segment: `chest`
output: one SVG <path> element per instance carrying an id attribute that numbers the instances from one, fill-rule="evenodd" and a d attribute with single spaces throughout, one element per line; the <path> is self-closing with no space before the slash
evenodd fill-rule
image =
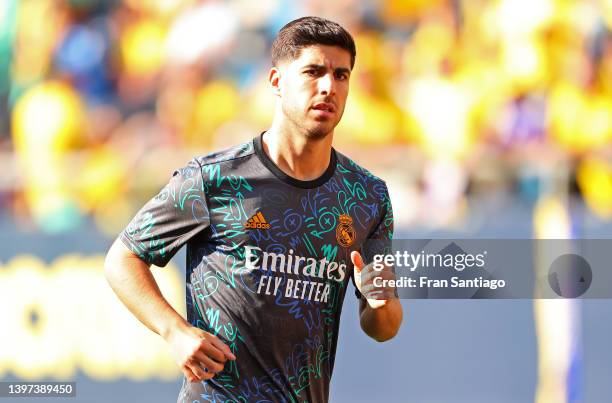
<path id="1" fill-rule="evenodd" d="M 358 249 L 365 240 L 380 216 L 379 205 L 366 191 L 362 184 L 358 183 L 351 188 L 351 184 L 332 180 L 327 185 L 314 189 L 293 189 L 289 187 L 279 187 L 271 183 L 255 183 L 238 190 L 231 188 L 220 189 L 211 193 L 208 200 L 211 225 L 210 237 L 216 243 L 243 247 L 247 245 L 259 248 L 263 251 L 285 254 L 289 259 L 293 255 L 306 258 L 311 257 L 319 259 L 325 258 L 330 261 L 338 261 L 347 259 L 351 251 Z"/>

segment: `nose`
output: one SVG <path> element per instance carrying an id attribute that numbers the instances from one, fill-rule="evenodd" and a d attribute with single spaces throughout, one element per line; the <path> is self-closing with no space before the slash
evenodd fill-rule
<path id="1" fill-rule="evenodd" d="M 328 73 L 321 76 L 318 81 L 319 94 L 329 96 L 335 94 L 335 83 L 333 75 L 334 74 Z"/>

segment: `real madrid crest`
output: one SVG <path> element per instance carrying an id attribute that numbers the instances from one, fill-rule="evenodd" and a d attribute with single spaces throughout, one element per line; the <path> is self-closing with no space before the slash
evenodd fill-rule
<path id="1" fill-rule="evenodd" d="M 351 217 L 347 214 L 341 214 L 339 217 L 339 222 L 336 229 L 336 237 L 339 244 L 344 247 L 350 247 L 354 242 L 356 237 L 356 233 L 353 225 L 353 221 Z"/>

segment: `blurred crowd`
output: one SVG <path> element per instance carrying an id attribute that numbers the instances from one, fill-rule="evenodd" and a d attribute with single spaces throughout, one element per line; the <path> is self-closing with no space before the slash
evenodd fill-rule
<path id="1" fill-rule="evenodd" d="M 305 15 L 321 15 L 343 24 L 357 41 L 357 59 L 345 116 L 334 137 L 338 148 L 388 181 L 400 224 L 448 225 L 464 215 L 470 195 L 506 195 L 529 201 L 552 189 L 581 197 L 592 212 L 607 221 L 612 215 L 612 0 L 337 0 L 230 0 L 5 0 L 0 3 L 0 170 L 0 209 L 16 219 L 18 225 L 53 233 L 72 230 L 90 220 L 110 236 L 123 227 L 134 213 L 169 177 L 172 171 L 195 155 L 250 139 L 268 127 L 276 102 L 267 87 L 270 41 L 287 21 Z"/>

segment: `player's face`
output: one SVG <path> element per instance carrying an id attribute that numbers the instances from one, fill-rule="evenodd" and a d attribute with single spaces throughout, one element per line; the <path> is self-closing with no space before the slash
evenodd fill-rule
<path id="1" fill-rule="evenodd" d="M 281 102 L 283 117 L 299 130 L 311 138 L 321 138 L 331 133 L 339 122 L 343 114 L 349 89 L 350 66 L 351 58 L 349 52 L 339 47 L 322 45 L 312 45 L 302 49 L 299 58 L 282 63 L 274 73 L 274 67 L 270 75 L 271 81 Z M 278 80 L 273 82 L 275 75 Z"/>

